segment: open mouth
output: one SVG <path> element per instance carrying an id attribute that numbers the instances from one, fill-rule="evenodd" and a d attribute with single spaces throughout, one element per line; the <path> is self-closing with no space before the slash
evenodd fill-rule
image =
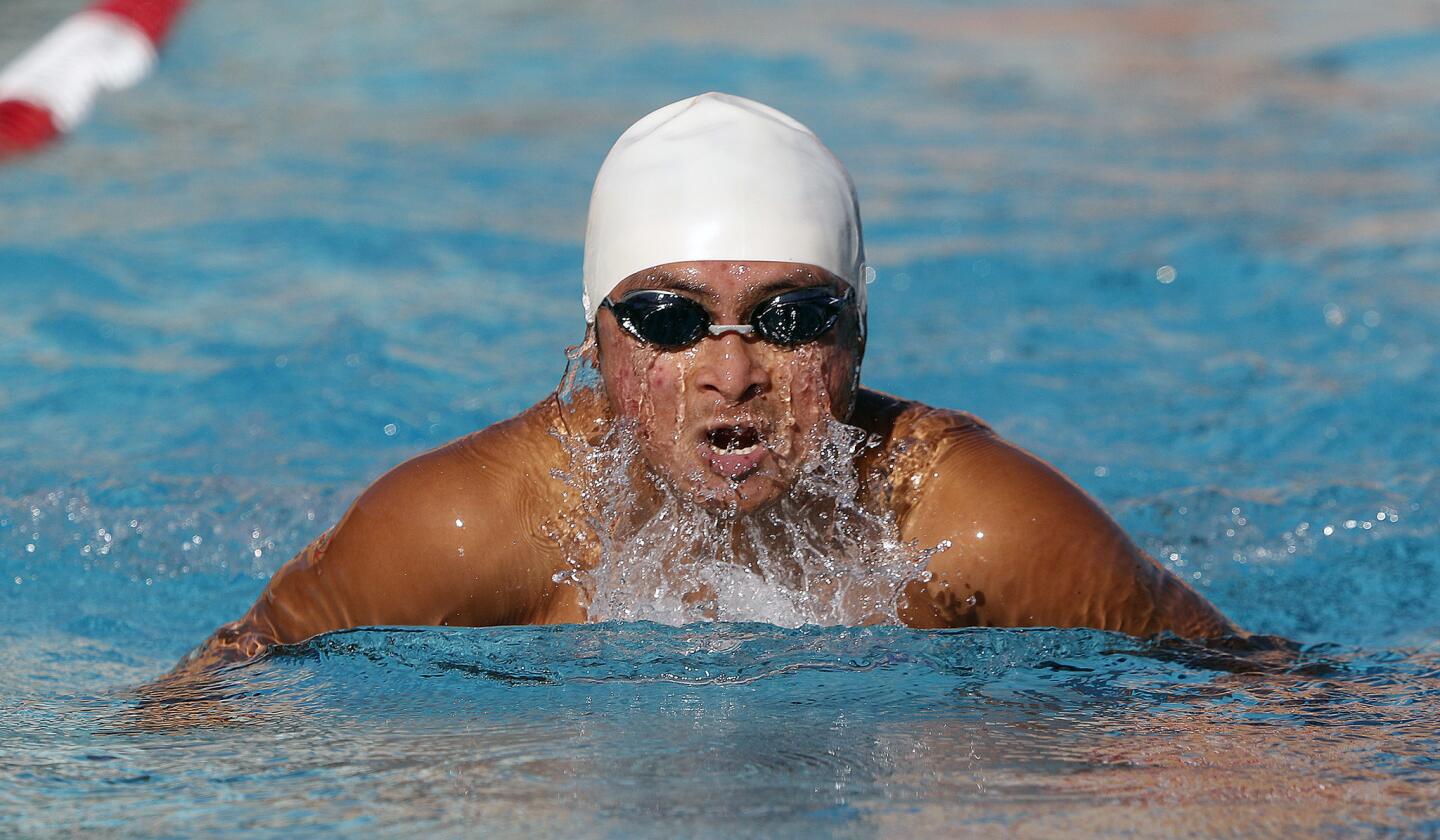
<path id="1" fill-rule="evenodd" d="M 714 473 L 732 481 L 742 480 L 760 468 L 769 454 L 759 429 L 755 424 L 729 422 L 706 429 L 697 448 L 700 459 Z"/>
<path id="2" fill-rule="evenodd" d="M 759 431 L 752 425 L 733 425 L 713 428 L 706 432 L 705 436 L 710 446 L 718 452 L 729 455 L 746 455 L 754 451 L 760 444 Z"/>

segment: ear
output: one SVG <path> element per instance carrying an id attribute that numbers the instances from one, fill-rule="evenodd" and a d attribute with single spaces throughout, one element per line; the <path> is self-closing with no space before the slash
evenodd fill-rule
<path id="1" fill-rule="evenodd" d="M 598 368 L 602 352 L 601 346 L 602 318 L 611 317 L 606 309 L 602 309 L 596 313 L 595 320 L 588 325 L 582 344 L 572 349 L 579 353 L 576 358 L 585 358 Z M 608 325 L 613 328 L 615 324 Z"/>

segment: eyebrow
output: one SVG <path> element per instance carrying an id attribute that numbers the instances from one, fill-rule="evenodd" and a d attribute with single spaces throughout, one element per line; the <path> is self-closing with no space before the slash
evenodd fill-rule
<path id="1" fill-rule="evenodd" d="M 646 287 L 675 291 L 683 291 L 699 297 L 714 300 L 717 296 L 712 289 L 683 277 L 675 275 L 669 272 L 656 272 L 647 279 L 653 279 L 656 284 Z"/>
<path id="2" fill-rule="evenodd" d="M 818 278 L 820 282 L 810 282 L 817 279 L 814 275 L 806 274 L 790 274 L 772 280 L 754 288 L 752 294 L 756 297 L 767 297 L 776 292 L 799 289 L 818 288 L 827 288 L 833 285 L 823 278 Z"/>

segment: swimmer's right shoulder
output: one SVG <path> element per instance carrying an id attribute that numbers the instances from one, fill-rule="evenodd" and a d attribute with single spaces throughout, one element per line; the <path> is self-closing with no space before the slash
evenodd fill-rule
<path id="1" fill-rule="evenodd" d="M 366 582 L 347 601 L 399 600 L 403 623 L 468 625 L 529 624 L 544 607 L 564 557 L 556 548 L 548 523 L 555 515 L 559 493 L 553 474 L 563 450 L 551 431 L 553 412 L 542 405 L 410 459 L 386 473 L 362 493 L 334 530 L 327 552 L 353 570 L 347 575 Z M 393 624 L 393 606 L 365 611 L 366 617 L 383 616 Z M 385 578 L 387 593 L 373 592 Z"/>
<path id="2" fill-rule="evenodd" d="M 535 525 L 522 514 L 551 507 L 556 490 L 555 468 L 564 466 L 562 446 L 553 433 L 555 409 L 545 401 L 515 416 L 413 457 L 385 473 L 360 495 L 347 518 L 358 516 L 381 520 L 381 524 L 415 533 L 444 533 L 447 528 L 475 526 L 496 535 Z"/>
<path id="3" fill-rule="evenodd" d="M 367 625 L 487 625 L 532 623 L 550 615 L 555 573 L 564 559 L 542 525 L 555 508 L 552 472 L 560 443 L 550 432 L 553 415 L 543 405 L 405 461 L 371 484 L 332 528 L 277 571 L 254 606 L 241 620 L 220 630 L 191 661 L 193 667 L 250 656 L 269 644 L 298 641 L 330 630 Z"/>

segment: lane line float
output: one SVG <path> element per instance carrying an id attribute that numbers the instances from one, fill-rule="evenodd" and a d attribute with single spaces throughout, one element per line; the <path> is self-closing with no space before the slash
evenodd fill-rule
<path id="1" fill-rule="evenodd" d="M 18 154 L 36 150 L 71 131 L 85 119 L 100 92 L 120 90 L 133 86 L 147 75 L 156 62 L 159 47 L 189 0 L 99 0 L 83 11 L 73 14 L 0 72 L 0 161 Z"/>

